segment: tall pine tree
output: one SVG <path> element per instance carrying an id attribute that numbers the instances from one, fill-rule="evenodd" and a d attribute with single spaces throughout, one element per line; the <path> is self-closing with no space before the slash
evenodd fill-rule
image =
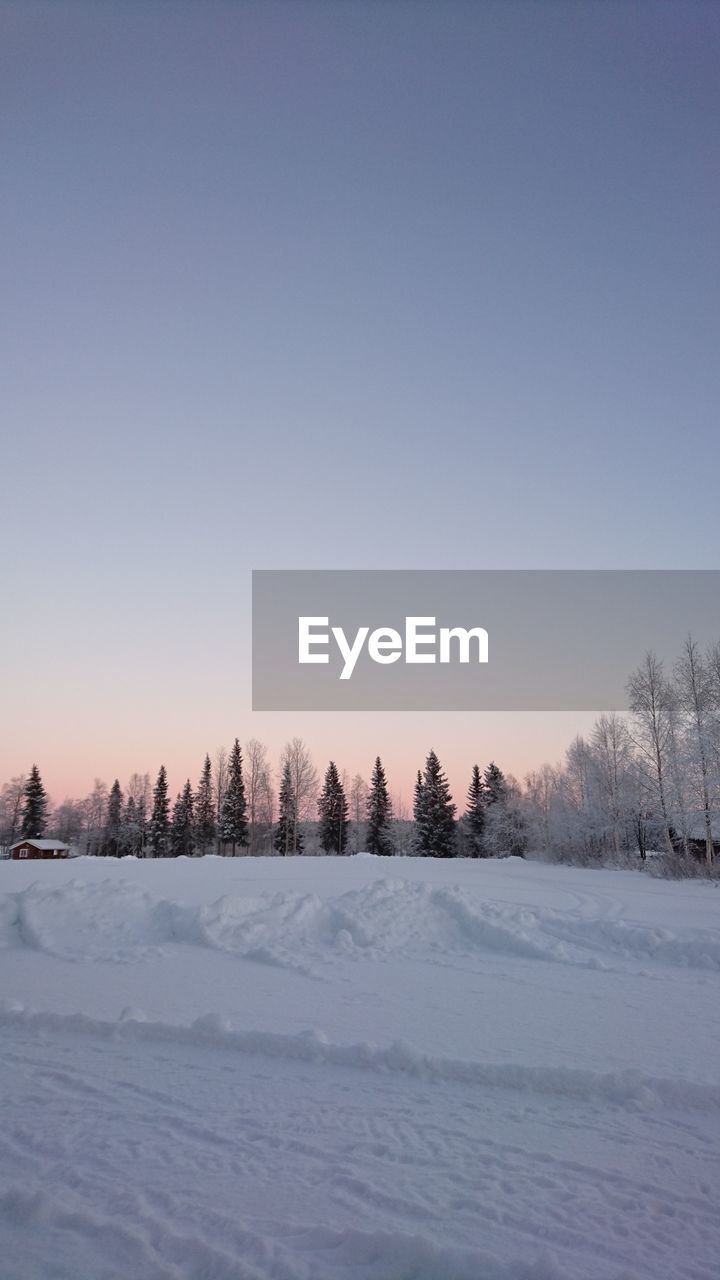
<path id="1" fill-rule="evenodd" d="M 120 857 L 122 850 L 122 831 L 123 795 L 118 778 L 112 785 L 108 799 L 106 820 L 101 852 L 106 856 Z"/>
<path id="2" fill-rule="evenodd" d="M 507 786 L 504 774 L 493 761 L 486 768 L 484 772 L 484 783 L 486 799 L 486 804 L 491 805 L 505 798 Z"/>
<path id="3" fill-rule="evenodd" d="M 483 835 L 485 824 L 486 792 L 485 785 L 478 765 L 474 764 L 471 779 L 467 795 L 467 806 L 463 821 L 470 856 L 475 857 L 484 856 Z"/>
<path id="4" fill-rule="evenodd" d="M 432 749 L 427 758 L 424 773 L 416 788 L 416 848 L 419 855 L 445 858 L 455 856 L 455 807 L 450 792 L 448 783 L 436 754 Z"/>
<path id="5" fill-rule="evenodd" d="M 134 796 L 130 795 L 127 800 L 122 818 L 121 841 L 122 853 L 139 857 L 142 852 L 143 836 L 141 817 Z"/>
<path id="6" fill-rule="evenodd" d="M 178 795 L 174 806 L 170 837 L 170 847 L 172 856 L 177 857 L 181 856 L 190 857 L 194 854 L 194 799 L 191 785 L 188 778 L 182 792 Z"/>
<path id="7" fill-rule="evenodd" d="M 367 851 L 378 856 L 390 856 L 395 852 L 392 836 L 392 804 L 388 791 L 385 772 L 379 756 L 375 760 L 371 777 L 370 788 L 367 799 L 367 828 L 366 841 Z"/>
<path id="8" fill-rule="evenodd" d="M 149 840 L 153 857 L 167 857 L 169 852 L 169 845 L 170 827 L 167 776 L 165 766 L 161 765 L 153 792 L 153 806 L 149 829 Z"/>
<path id="9" fill-rule="evenodd" d="M 302 835 L 296 823 L 296 813 L 295 796 L 292 780 L 290 765 L 286 760 L 282 773 L 279 794 L 279 817 L 275 829 L 273 845 L 277 853 L 283 856 L 287 856 L 293 852 L 293 840 L 295 840 L 295 847 L 294 852 L 301 854 L 303 850 Z"/>
<path id="10" fill-rule="evenodd" d="M 342 854 L 346 851 L 348 831 L 348 808 L 346 796 L 335 764 L 332 760 L 327 768 L 322 791 L 317 801 L 319 817 L 319 836 L 321 849 L 330 854 Z"/>
<path id="11" fill-rule="evenodd" d="M 201 853 L 206 853 L 212 849 L 216 835 L 215 801 L 210 757 L 207 753 L 198 785 L 195 798 L 195 833 L 197 846 Z"/>
<path id="12" fill-rule="evenodd" d="M 414 830 L 412 841 L 412 851 L 419 856 L 424 856 L 427 840 L 425 810 L 425 801 L 424 784 L 422 772 L 418 769 L 414 791 L 414 804 L 413 808 Z"/>
<path id="13" fill-rule="evenodd" d="M 248 841 L 247 808 L 242 768 L 242 756 L 239 741 L 236 737 L 228 762 L 228 781 L 223 803 L 219 827 L 219 836 L 223 843 L 231 843 L 234 858 L 237 846 L 247 847 Z"/>
<path id="14" fill-rule="evenodd" d="M 48 798 L 37 766 L 33 764 L 30 774 L 25 785 L 21 829 L 21 838 L 42 838 L 47 826 Z"/>

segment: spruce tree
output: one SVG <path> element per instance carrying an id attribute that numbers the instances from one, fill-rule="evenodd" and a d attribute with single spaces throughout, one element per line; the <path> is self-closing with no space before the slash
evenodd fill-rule
<path id="1" fill-rule="evenodd" d="M 128 855 L 137 856 L 142 852 L 142 831 L 140 817 L 134 796 L 130 795 L 126 803 L 122 818 L 121 837 L 121 848 L 123 853 Z"/>
<path id="2" fill-rule="evenodd" d="M 472 775 L 467 795 L 467 806 L 463 821 L 471 857 L 484 857 L 483 836 L 485 824 L 486 789 L 479 767 L 476 763 L 472 771 Z"/>
<path id="3" fill-rule="evenodd" d="M 348 831 L 348 808 L 346 796 L 335 763 L 331 760 L 326 771 L 323 788 L 317 802 L 319 815 L 319 835 L 321 848 L 328 854 L 342 854 L 346 851 Z"/>
<path id="4" fill-rule="evenodd" d="M 484 784 L 486 800 L 486 805 L 492 805 L 505 797 L 507 786 L 504 775 L 495 763 L 491 762 L 486 768 L 484 772 Z"/>
<path id="5" fill-rule="evenodd" d="M 194 852 L 194 799 L 191 785 L 188 778 L 182 792 L 178 795 L 174 806 L 172 823 L 170 835 L 170 846 L 172 856 L 177 857 L 181 856 L 192 857 Z"/>
<path id="6" fill-rule="evenodd" d="M 228 781 L 223 803 L 219 829 L 219 836 L 223 843 L 232 843 L 232 857 L 236 856 L 236 846 L 248 847 L 248 831 L 246 809 L 246 800 L 242 768 L 242 756 L 239 741 L 236 737 L 228 763 Z"/>
<path id="7" fill-rule="evenodd" d="M 211 763 L 209 754 L 206 755 L 195 798 L 195 833 L 197 845 L 200 851 L 204 853 L 212 849 L 216 834 L 215 805 Z"/>
<path id="8" fill-rule="evenodd" d="M 420 819 L 417 831 L 417 847 L 420 855 L 446 858 L 455 856 L 455 808 L 450 792 L 448 783 L 435 753 L 432 749 L 427 758 L 420 788 Z"/>
<path id="9" fill-rule="evenodd" d="M 387 787 L 386 775 L 379 756 L 375 760 L 371 777 L 370 788 L 367 799 L 367 828 L 366 841 L 367 851 L 378 856 L 388 856 L 394 853 L 391 825 L 392 817 L 392 805 Z"/>
<path id="10" fill-rule="evenodd" d="M 119 781 L 117 778 L 112 785 L 108 799 L 106 822 L 101 851 L 103 855 L 119 857 L 122 851 L 121 844 L 121 834 L 123 807 L 123 796 Z"/>
<path id="11" fill-rule="evenodd" d="M 21 838 L 39 838 L 43 836 L 47 826 L 47 820 L 48 798 L 37 767 L 34 763 L 25 785 L 21 829 Z"/>
<path id="12" fill-rule="evenodd" d="M 295 853 L 302 854 L 302 833 L 296 828 L 295 813 L 295 797 L 289 761 L 283 767 L 279 795 L 279 816 L 274 835 L 273 845 L 277 853 L 286 856 L 293 852 L 293 838 L 295 837 Z"/>
<path id="13" fill-rule="evenodd" d="M 413 809 L 414 829 L 412 844 L 413 852 L 419 856 L 425 856 L 427 840 L 424 785 L 422 772 L 418 769 L 414 792 L 414 805 Z"/>
<path id="14" fill-rule="evenodd" d="M 161 765 L 153 793 L 153 806 L 149 829 L 149 840 L 154 857 L 168 857 L 169 843 L 170 828 L 167 777 L 165 766 Z"/>

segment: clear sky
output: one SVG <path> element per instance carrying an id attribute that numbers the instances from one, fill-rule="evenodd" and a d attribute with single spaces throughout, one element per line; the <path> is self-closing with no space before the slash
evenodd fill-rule
<path id="1" fill-rule="evenodd" d="M 473 760 L 493 757 L 516 774 L 559 754 L 588 716 L 250 714 L 250 568 L 718 567 L 720 112 L 720 7 L 716 2 L 486 3 L 185 3 L 7 1 L 0 8 L 2 571 L 0 781 L 37 763 L 55 799 L 166 761 L 174 788 L 220 743 L 259 735 L 277 752 L 293 733 L 306 737 L 318 761 L 365 773 L 380 750 L 395 788 L 409 799 L 414 771 L 433 744 L 460 791 Z"/>

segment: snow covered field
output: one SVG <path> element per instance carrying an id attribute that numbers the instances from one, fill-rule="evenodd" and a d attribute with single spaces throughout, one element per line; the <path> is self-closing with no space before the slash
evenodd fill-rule
<path id="1" fill-rule="evenodd" d="M 720 1260 L 720 889 L 698 882 L 671 884 L 628 872 L 586 871 L 527 863 L 358 858 L 215 859 L 144 862 L 84 859 L 62 864 L 0 863 L 0 1275 L 9 1280 L 469 1280 L 718 1280 Z"/>

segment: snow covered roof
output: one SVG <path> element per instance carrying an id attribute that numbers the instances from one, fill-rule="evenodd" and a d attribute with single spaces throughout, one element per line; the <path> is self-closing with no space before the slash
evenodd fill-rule
<path id="1" fill-rule="evenodd" d="M 35 848 L 42 850 L 65 850 L 70 847 L 66 844 L 57 840 L 34 838 L 28 837 L 17 841 L 9 847 L 12 849 L 28 844 Z"/>

